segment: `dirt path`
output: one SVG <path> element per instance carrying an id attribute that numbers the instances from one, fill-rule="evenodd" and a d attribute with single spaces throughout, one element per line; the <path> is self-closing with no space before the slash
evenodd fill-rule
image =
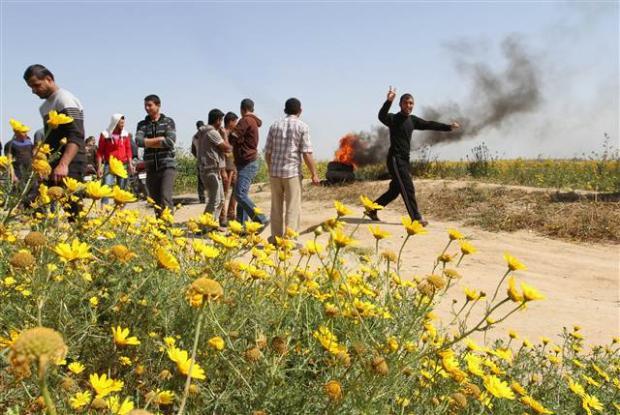
<path id="1" fill-rule="evenodd" d="M 526 311 L 517 313 L 488 334 L 490 338 L 505 336 L 510 327 L 533 341 L 538 341 L 541 335 L 556 338 L 564 326 L 572 329 L 573 324 L 580 325 L 588 343 L 598 344 L 611 342 L 611 336 L 620 335 L 620 247 L 616 245 L 577 244 L 544 238 L 527 232 L 505 233 L 493 233 L 474 228 L 465 227 L 453 222 L 431 222 L 428 228 L 428 234 L 413 237 L 405 248 L 401 273 L 407 279 L 415 275 L 424 276 L 431 272 L 434 259 L 443 249 L 447 241 L 446 229 L 454 227 L 464 233 L 479 252 L 465 259 L 459 270 L 463 277 L 455 287 L 451 289 L 439 308 L 440 315 L 447 315 L 452 298 L 463 301 L 463 287 L 477 288 L 491 294 L 506 269 L 503 253 L 508 252 L 523 262 L 529 270 L 516 272 L 517 280 L 529 283 L 545 294 L 547 300 L 531 303 Z M 381 248 L 398 251 L 405 233 L 400 221 L 404 210 L 399 202 L 380 213 L 382 221 L 379 225 L 393 236 L 381 243 Z M 310 228 L 335 214 L 332 200 L 304 200 L 301 230 Z M 367 228 L 368 221 L 363 220 L 355 236 L 360 240 L 359 247 L 374 252 L 374 240 Z M 265 212 L 269 212 L 269 187 L 258 185 L 253 191 L 254 200 Z M 175 214 L 176 221 L 184 221 L 201 213 L 204 205 L 193 204 L 185 206 Z M 355 211 L 346 227 L 352 229 L 361 216 L 362 208 L 351 206 Z M 313 237 L 310 231 L 300 237 L 302 241 Z M 453 253 L 458 250 L 455 246 L 448 251 Z M 504 295 L 505 289 L 501 288 L 500 294 Z"/>

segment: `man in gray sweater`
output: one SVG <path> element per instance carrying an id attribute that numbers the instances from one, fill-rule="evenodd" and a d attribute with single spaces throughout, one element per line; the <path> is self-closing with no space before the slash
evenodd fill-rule
<path id="1" fill-rule="evenodd" d="M 200 127 L 197 136 L 196 155 L 201 179 L 206 190 L 207 198 L 204 212 L 212 214 L 215 220 L 219 218 L 224 202 L 223 184 L 220 173 L 220 168 L 224 159 L 224 154 L 231 151 L 232 147 L 224 140 L 219 131 L 222 125 L 224 113 L 218 109 L 212 109 L 208 115 L 208 125 Z"/>

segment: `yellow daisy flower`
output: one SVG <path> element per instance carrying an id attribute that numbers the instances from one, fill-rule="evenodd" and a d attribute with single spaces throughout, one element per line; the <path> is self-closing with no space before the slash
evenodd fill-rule
<path id="1" fill-rule="evenodd" d="M 506 260 L 509 271 L 525 270 L 527 269 L 525 265 L 520 262 L 519 260 L 507 253 L 504 253 L 504 259 Z"/>
<path id="2" fill-rule="evenodd" d="M 140 341 L 134 336 L 128 338 L 130 332 L 129 328 L 123 328 L 120 326 L 115 327 L 117 328 L 112 328 L 113 339 L 115 344 L 119 346 L 124 346 L 133 345 L 131 346 L 139 345 Z"/>
<path id="3" fill-rule="evenodd" d="M 361 194 L 360 199 L 360 200 L 365 209 L 368 211 L 383 210 L 384 206 L 378 204 L 373 201 L 366 196 Z"/>
<path id="4" fill-rule="evenodd" d="M 402 217 L 402 222 L 405 227 L 407 234 L 411 236 L 419 234 L 422 235 L 422 234 L 426 234 L 429 232 L 422 225 L 419 221 L 415 220 L 412 221 L 411 218 L 407 217 Z"/>
<path id="5" fill-rule="evenodd" d="M 68 124 L 74 122 L 73 118 L 67 115 L 62 113 L 58 113 L 57 111 L 50 111 L 48 114 L 48 118 L 47 123 L 52 129 L 56 129 L 60 125 Z"/>
<path id="6" fill-rule="evenodd" d="M 111 173 L 123 179 L 127 179 L 128 178 L 128 174 L 123 163 L 119 160 L 114 157 L 115 156 L 110 156 L 108 163 L 109 163 L 109 168 Z"/>
<path id="7" fill-rule="evenodd" d="M 114 392 L 119 392 L 124 387 L 124 382 L 119 380 L 115 380 L 111 378 L 108 378 L 107 374 L 98 375 L 97 373 L 89 375 L 89 380 L 92 387 L 95 390 L 97 398 L 102 398 Z"/>

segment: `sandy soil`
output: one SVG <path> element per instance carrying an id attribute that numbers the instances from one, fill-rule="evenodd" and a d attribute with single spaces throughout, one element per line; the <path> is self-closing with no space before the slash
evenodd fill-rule
<path id="1" fill-rule="evenodd" d="M 506 269 L 503 253 L 508 252 L 523 262 L 529 269 L 515 273 L 517 280 L 529 283 L 545 294 L 547 300 L 531 303 L 526 310 L 515 314 L 496 328 L 488 333 L 488 339 L 505 336 L 509 328 L 535 342 L 542 336 L 556 338 L 564 326 L 572 330 L 572 325 L 580 325 L 588 343 L 601 344 L 610 342 L 612 336 L 620 334 L 620 247 L 616 245 L 600 245 L 571 243 L 540 237 L 528 232 L 506 233 L 492 233 L 475 228 L 465 227 L 453 222 L 436 222 L 431 220 L 427 234 L 413 237 L 408 243 L 403 254 L 402 276 L 408 278 L 415 275 L 424 276 L 431 272 L 434 258 L 443 250 L 447 241 L 447 228 L 456 228 L 466 235 L 478 249 L 477 253 L 465 259 L 459 268 L 463 278 L 448 293 L 437 310 L 442 315 L 448 315 L 452 298 L 463 301 L 463 287 L 477 288 L 491 294 Z M 309 229 L 335 214 L 332 200 L 304 200 L 302 222 L 302 241 L 310 239 L 312 234 Z M 405 233 L 399 219 L 405 212 L 403 205 L 399 202 L 381 212 L 380 226 L 391 233 L 392 237 L 382 242 L 380 247 L 398 251 Z M 346 227 L 352 228 L 361 222 L 355 237 L 360 240 L 359 247 L 374 252 L 374 240 L 367 228 L 368 221 L 360 220 L 362 209 L 356 206 L 351 206 L 355 211 Z M 253 190 L 253 197 L 258 206 L 268 213 L 270 203 L 268 185 L 256 185 Z M 201 213 L 205 205 L 189 204 L 175 214 L 175 220 L 182 222 Z M 454 245 L 448 252 L 455 252 L 459 249 Z M 504 294 L 506 289 L 500 288 L 500 295 Z"/>

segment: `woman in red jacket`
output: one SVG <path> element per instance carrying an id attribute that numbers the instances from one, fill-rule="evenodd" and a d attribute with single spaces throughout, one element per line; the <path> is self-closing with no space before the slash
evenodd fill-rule
<path id="1" fill-rule="evenodd" d="M 125 118 L 123 114 L 113 114 L 108 129 L 103 131 L 100 136 L 96 157 L 97 177 L 103 177 L 104 184 L 111 186 L 117 184 L 121 189 L 126 189 L 128 180 L 119 178 L 110 172 L 109 165 L 109 160 L 112 155 L 124 164 L 129 174 L 132 174 L 132 152 L 130 136 L 129 132 L 124 129 L 125 122 Z M 111 201 L 107 198 L 103 198 L 101 204 L 106 204 Z"/>

